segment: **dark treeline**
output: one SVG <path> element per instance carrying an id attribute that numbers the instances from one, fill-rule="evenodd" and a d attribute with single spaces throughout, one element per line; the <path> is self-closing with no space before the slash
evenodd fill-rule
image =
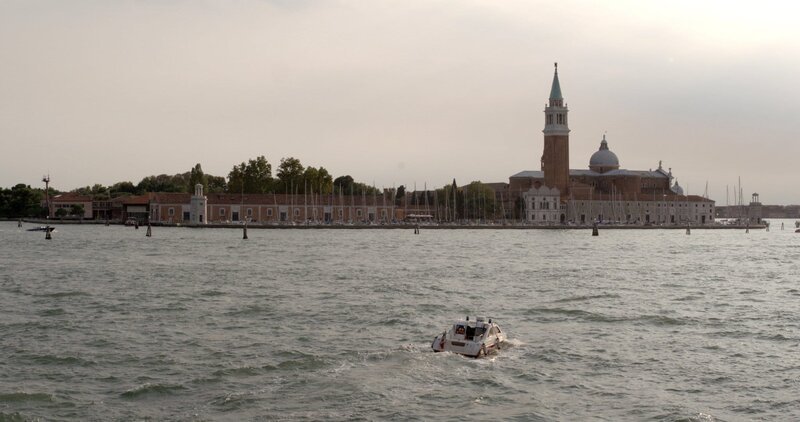
<path id="1" fill-rule="evenodd" d="M 413 207 L 418 209 L 426 207 L 449 219 L 469 219 L 492 218 L 500 211 L 492 190 L 479 182 L 474 182 L 459 190 L 454 183 L 435 190 L 407 192 L 405 186 L 384 190 L 355 181 L 349 174 L 334 178 L 324 167 L 304 166 L 296 157 L 282 158 L 273 176 L 273 166 L 263 155 L 233 166 L 227 177 L 206 174 L 199 163 L 186 172 L 172 175 L 163 174 L 147 176 L 136 184 L 129 181 L 118 182 L 108 186 L 97 184 L 75 189 L 71 192 L 91 197 L 95 201 L 109 200 L 123 196 L 140 195 L 149 192 L 177 192 L 194 193 L 195 185 L 200 184 L 204 187 L 204 193 L 270 193 L 350 196 L 382 196 L 383 200 L 394 201 L 396 206 Z M 19 184 L 9 189 L 0 189 L 0 218 L 42 217 L 48 213 L 43 205 L 44 189 L 32 188 L 28 185 Z M 50 195 L 55 195 L 61 192 L 51 188 Z M 75 214 L 79 215 L 82 210 L 75 209 Z"/>

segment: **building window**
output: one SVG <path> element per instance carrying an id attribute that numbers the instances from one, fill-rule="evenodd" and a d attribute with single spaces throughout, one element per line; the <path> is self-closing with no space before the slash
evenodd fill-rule
<path id="1" fill-rule="evenodd" d="M 273 213 L 273 210 L 270 208 L 269 207 L 266 211 L 266 215 L 269 217 L 272 217 Z"/>
<path id="2" fill-rule="evenodd" d="M 170 207 L 168 210 L 168 214 L 170 217 L 174 216 L 175 212 L 174 208 Z"/>
<path id="3" fill-rule="evenodd" d="M 358 209 L 356 215 L 358 216 L 356 217 L 361 217 L 362 215 L 362 210 L 360 209 Z"/>
<path id="4" fill-rule="evenodd" d="M 293 213 L 295 217 L 299 216 L 300 214 L 300 209 L 296 209 L 298 208 L 294 209 L 294 213 Z"/>
<path id="5" fill-rule="evenodd" d="M 226 209 L 222 208 L 219 211 L 219 215 L 221 216 L 225 216 L 226 214 Z"/>
<path id="6" fill-rule="evenodd" d="M 248 217 L 252 217 L 253 211 L 252 213 L 252 208 L 247 208 L 246 213 L 246 214 Z"/>

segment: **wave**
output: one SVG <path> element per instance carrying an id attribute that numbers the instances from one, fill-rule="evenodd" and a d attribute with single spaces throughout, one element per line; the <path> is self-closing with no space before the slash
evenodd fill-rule
<path id="1" fill-rule="evenodd" d="M 5 403 L 30 402 L 50 402 L 54 401 L 54 397 L 52 395 L 44 393 L 34 393 L 19 392 L 15 393 L 10 393 L 0 394 L 0 402 Z"/>
<path id="2" fill-rule="evenodd" d="M 598 299 L 614 298 L 618 298 L 621 296 L 617 294 L 601 294 L 597 295 L 586 295 L 570 297 L 559 299 L 552 302 L 557 303 L 564 303 L 580 301 L 588 301 Z"/>
<path id="3" fill-rule="evenodd" d="M 285 370 L 289 369 L 294 370 L 313 370 L 320 369 L 327 366 L 328 362 L 324 359 L 317 356 L 297 351 L 283 351 L 272 354 L 281 362 L 276 364 L 270 364 L 262 366 L 260 370 L 265 370 L 269 371 L 274 370 Z"/>
<path id="4" fill-rule="evenodd" d="M 69 291 L 65 292 L 60 292 L 48 293 L 38 294 L 34 296 L 40 297 L 55 298 L 61 298 L 79 296 L 90 296 L 90 294 L 86 292 L 80 291 Z"/>
<path id="5" fill-rule="evenodd" d="M 236 392 L 232 393 L 228 393 L 223 396 L 213 400 L 212 404 L 225 410 L 230 411 L 239 409 L 251 403 L 255 402 L 259 399 L 252 394 L 254 393 L 246 392 Z"/>
<path id="6" fill-rule="evenodd" d="M 246 366 L 230 368 L 221 369 L 213 372 L 212 375 L 216 377 L 230 376 L 235 377 L 244 377 L 253 376 L 261 374 L 265 370 L 271 370 L 278 369 L 274 366 L 270 365 L 266 365 L 262 367 L 256 367 Z"/>
<path id="7" fill-rule="evenodd" d="M 95 364 L 94 361 L 72 356 L 64 356 L 52 355 L 46 354 L 48 355 L 33 355 L 29 356 L 30 360 L 38 364 L 45 365 L 57 365 L 80 366 L 91 366 Z"/>
<path id="8" fill-rule="evenodd" d="M 17 412 L 9 414 L 4 413 L 0 411 L 0 422 L 26 422 L 32 420 L 32 418 L 25 417 L 21 415 L 21 414 Z"/>
<path id="9" fill-rule="evenodd" d="M 274 312 L 274 308 L 264 305 L 249 305 L 242 308 L 229 311 L 224 314 L 227 316 L 243 316 L 260 315 L 265 314 L 266 316 L 270 315 Z"/>
<path id="10" fill-rule="evenodd" d="M 66 314 L 66 311 L 62 308 L 52 308 L 54 309 L 49 309 L 41 311 L 37 314 L 40 316 L 57 316 Z"/>
<path id="11" fill-rule="evenodd" d="M 690 322 L 688 320 L 660 315 L 645 315 L 640 317 L 632 319 L 631 321 L 641 321 L 646 322 L 653 325 L 660 326 L 677 326 L 686 325 Z"/>
<path id="12" fill-rule="evenodd" d="M 155 395 L 160 396 L 167 395 L 171 395 L 179 391 L 187 389 L 181 385 L 159 384 L 153 384 L 147 383 L 128 390 L 119 395 L 121 398 L 134 399 L 144 396 Z"/>
<path id="13" fill-rule="evenodd" d="M 644 323 L 659 326 L 676 326 L 690 324 L 690 320 L 682 318 L 659 315 L 618 316 L 613 316 L 576 309 L 558 308 L 533 308 L 525 312 L 528 315 L 551 314 L 562 315 L 575 318 L 589 322 L 622 323 L 624 322 L 637 323 Z"/>

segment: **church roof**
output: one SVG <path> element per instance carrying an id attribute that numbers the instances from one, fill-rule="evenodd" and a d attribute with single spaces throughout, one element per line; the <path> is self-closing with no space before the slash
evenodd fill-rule
<path id="1" fill-rule="evenodd" d="M 633 170 L 621 169 L 611 170 L 602 174 L 588 169 L 569 169 L 569 176 L 587 176 L 591 177 L 610 176 L 638 176 L 644 178 L 667 178 L 667 176 L 659 171 L 645 170 Z M 544 175 L 543 171 L 524 170 L 509 177 L 511 178 L 524 178 L 543 179 Z"/>
<path id="2" fill-rule="evenodd" d="M 509 177 L 514 178 L 536 178 L 543 179 L 544 175 L 543 171 L 534 171 L 528 170 L 530 171 L 522 171 L 518 173 L 511 176 Z"/>
<path id="3" fill-rule="evenodd" d="M 635 176 L 639 174 L 639 173 L 640 172 L 623 169 L 614 169 L 616 170 L 611 170 L 604 173 L 600 176 Z"/>

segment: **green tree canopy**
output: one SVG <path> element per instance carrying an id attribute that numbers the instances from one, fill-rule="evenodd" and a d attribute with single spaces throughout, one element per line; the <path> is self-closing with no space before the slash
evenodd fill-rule
<path id="1" fill-rule="evenodd" d="M 395 204 L 399 206 L 402 205 L 406 194 L 405 185 L 401 185 L 397 188 L 395 198 Z"/>
<path id="2" fill-rule="evenodd" d="M 94 200 L 104 200 L 109 198 L 110 192 L 110 188 L 104 186 L 100 184 L 95 184 L 92 186 L 87 186 L 82 188 L 78 188 L 73 191 L 82 195 L 89 196 Z"/>
<path id="3" fill-rule="evenodd" d="M 197 163 L 190 171 L 188 182 L 187 191 L 193 194 L 195 185 L 199 184 L 203 185 L 204 192 L 208 191 L 208 179 L 203 171 L 200 163 Z"/>
<path id="4" fill-rule="evenodd" d="M 185 176 L 180 174 L 171 176 L 164 174 L 154 176 L 148 176 L 142 179 L 136 187 L 136 193 L 140 194 L 148 192 L 184 192 L 188 181 Z"/>
<path id="5" fill-rule="evenodd" d="M 85 209 L 84 211 L 84 206 L 81 204 L 73 204 L 71 207 L 70 211 L 70 215 L 77 216 L 83 216 Z"/>
<path id="6" fill-rule="evenodd" d="M 46 213 L 42 206 L 42 201 L 44 197 L 43 191 L 38 189 L 33 189 L 28 185 L 22 184 L 18 184 L 10 189 L 0 189 L 0 216 L 8 218 L 17 218 L 41 216 Z"/>
<path id="7" fill-rule="evenodd" d="M 228 176 L 227 192 L 236 193 L 242 192 L 247 193 L 266 193 L 271 191 L 273 186 L 272 169 L 271 165 L 264 156 L 260 156 L 255 159 L 250 159 L 247 163 L 243 162 L 239 166 L 234 166 Z"/>
<path id="8" fill-rule="evenodd" d="M 219 176 L 206 175 L 206 179 L 208 184 L 207 187 L 207 193 L 221 193 L 226 191 L 227 187 L 227 183 L 225 177 Z"/>
<path id="9" fill-rule="evenodd" d="M 464 199 L 466 203 L 466 218 L 472 219 L 493 218 L 496 210 L 496 206 L 494 190 L 479 181 L 474 181 L 464 187 Z"/>
<path id="10" fill-rule="evenodd" d="M 276 175 L 278 179 L 276 189 L 279 193 L 286 193 L 303 192 L 303 180 L 304 168 L 298 159 L 291 157 L 286 158 L 282 158 Z"/>
<path id="11" fill-rule="evenodd" d="M 333 182 L 334 188 L 336 194 L 348 195 L 353 191 L 354 179 L 350 175 L 338 176 Z"/>
<path id="12" fill-rule="evenodd" d="M 304 181 L 303 184 L 304 189 L 308 189 L 308 192 L 312 192 L 318 194 L 328 194 L 332 192 L 333 178 L 323 166 L 318 169 L 310 166 L 304 170 L 303 177 Z"/>
<path id="13" fill-rule="evenodd" d="M 129 181 L 123 182 L 118 182 L 113 185 L 109 188 L 112 198 L 122 196 L 131 195 L 137 193 L 136 187 L 133 183 Z"/>

